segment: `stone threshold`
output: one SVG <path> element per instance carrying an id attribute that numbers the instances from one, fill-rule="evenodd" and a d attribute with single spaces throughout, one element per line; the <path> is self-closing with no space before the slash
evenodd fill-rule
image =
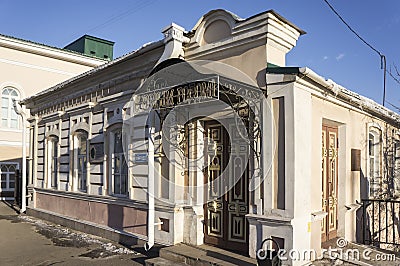
<path id="1" fill-rule="evenodd" d="M 196 246 L 191 246 L 184 244 L 176 244 L 176 245 L 160 249 L 160 257 L 166 260 L 177 263 L 183 263 L 187 265 L 200 266 L 213 265 L 230 266 L 235 265 L 252 266 L 257 265 L 257 261 L 255 259 L 240 255 L 236 253 L 225 250 L 215 247 L 206 245 Z"/>

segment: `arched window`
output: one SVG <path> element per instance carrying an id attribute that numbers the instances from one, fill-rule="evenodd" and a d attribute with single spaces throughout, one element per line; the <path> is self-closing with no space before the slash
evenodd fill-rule
<path id="1" fill-rule="evenodd" d="M 7 128 L 12 128 L 17 129 L 19 126 L 18 120 L 18 116 L 14 110 L 13 103 L 13 99 L 18 100 L 19 98 L 19 94 L 17 90 L 11 87 L 7 87 L 2 90 L 1 111 L 1 126 Z"/>
<path id="2" fill-rule="evenodd" d="M 73 137 L 73 149 L 74 147 L 73 156 L 73 164 L 75 183 L 75 189 L 83 192 L 87 191 L 87 149 L 88 151 L 87 142 L 87 133 L 84 131 L 78 131 Z"/>
<path id="3" fill-rule="evenodd" d="M 54 136 L 52 136 L 48 138 L 47 143 L 47 177 L 48 183 L 47 187 L 50 188 L 57 188 L 58 178 L 58 146 L 59 140 L 58 142 L 58 137 Z"/>
<path id="4" fill-rule="evenodd" d="M 381 159 L 381 136 L 380 131 L 374 129 L 370 129 L 368 136 L 368 160 L 369 172 L 368 170 L 369 179 L 370 197 L 375 197 L 379 196 L 379 194 L 382 188 L 381 187 Z"/>
<path id="5" fill-rule="evenodd" d="M 118 128 L 110 132 L 109 145 L 110 157 L 109 155 L 110 161 L 110 170 L 111 178 L 110 182 L 112 194 L 117 196 L 121 195 L 127 195 L 128 191 L 128 169 L 126 160 L 124 154 L 122 137 L 122 129 Z"/>
<path id="6" fill-rule="evenodd" d="M 1 176 L 0 181 L 0 191 L 13 191 L 15 187 L 15 179 L 16 171 L 18 168 L 18 164 L 14 163 L 1 163 L 0 166 L 0 172 Z"/>
<path id="7" fill-rule="evenodd" d="M 400 140 L 396 140 L 394 141 L 393 150 L 393 179 L 394 193 L 396 196 L 400 196 Z"/>

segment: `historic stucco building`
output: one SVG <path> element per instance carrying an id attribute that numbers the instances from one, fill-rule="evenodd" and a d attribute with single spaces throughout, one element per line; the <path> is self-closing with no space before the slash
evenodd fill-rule
<path id="1" fill-rule="evenodd" d="M 28 186 L 29 202 L 28 213 L 111 238 L 114 233 L 145 240 L 149 249 L 154 242 L 166 245 L 185 243 L 193 245 L 209 244 L 255 256 L 263 238 L 273 237 L 286 249 L 306 250 L 313 249 L 320 253 L 322 242 L 340 235 L 351 241 L 356 240 L 356 212 L 360 198 L 388 191 L 395 192 L 396 187 L 385 182 L 388 169 L 384 168 L 383 150 L 392 147 L 391 162 L 397 166 L 400 116 L 376 103 L 323 78 L 307 68 L 285 67 L 285 56 L 295 45 L 303 31 L 273 11 L 268 11 L 243 20 L 224 10 L 214 10 L 203 16 L 192 30 L 187 32 L 175 23 L 164 29 L 164 39 L 144 46 L 140 49 L 21 101 L 30 111 L 30 163 Z M 299 260 L 292 264 L 305 263 Z"/>

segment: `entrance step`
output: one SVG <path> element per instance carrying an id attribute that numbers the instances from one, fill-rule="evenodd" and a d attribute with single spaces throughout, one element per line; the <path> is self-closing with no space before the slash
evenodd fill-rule
<path id="1" fill-rule="evenodd" d="M 145 265 L 148 266 L 187 266 L 187 264 L 175 262 L 175 261 L 168 260 L 160 257 L 158 257 L 154 258 L 145 260 Z"/>
<path id="2" fill-rule="evenodd" d="M 197 246 L 196 247 L 183 244 L 178 244 L 170 247 L 162 248 L 159 253 L 161 258 L 171 261 L 181 263 L 185 263 L 186 265 L 199 266 L 206 266 L 210 265 L 217 266 L 217 265 L 226 266 L 240 265 L 245 266 L 252 266 L 257 265 L 256 260 L 239 254 L 214 247 L 205 245 Z"/>

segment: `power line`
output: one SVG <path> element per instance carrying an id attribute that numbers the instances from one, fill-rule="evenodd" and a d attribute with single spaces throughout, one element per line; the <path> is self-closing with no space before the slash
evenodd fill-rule
<path id="1" fill-rule="evenodd" d="M 383 76 L 384 74 L 383 81 L 383 106 L 385 105 L 386 89 L 386 71 L 387 73 L 386 66 L 386 57 L 379 51 L 375 48 L 357 33 L 344 19 L 334 8 L 328 1 L 329 0 L 323 0 L 328 6 L 331 10 L 347 27 L 350 31 L 354 34 L 366 45 L 380 56 L 381 62 L 381 69 L 383 69 Z"/>
<path id="2" fill-rule="evenodd" d="M 398 111 L 400 111 L 400 108 L 397 106 L 396 106 L 393 104 L 387 101 L 386 102 Z"/>
<path id="3" fill-rule="evenodd" d="M 113 16 L 104 22 L 87 30 L 87 32 L 92 32 L 105 27 L 117 21 L 122 19 L 127 16 L 137 12 L 142 9 L 152 4 L 158 0 L 150 0 L 152 1 L 143 0 L 133 7 L 123 12 Z"/>
<path id="4" fill-rule="evenodd" d="M 400 79 L 394 76 L 391 70 L 386 72 L 388 73 L 391 78 L 392 76 L 392 78 L 396 83 L 400 84 Z M 396 71 L 398 76 L 399 76 L 399 71 L 398 73 L 396 69 Z"/>
<path id="5" fill-rule="evenodd" d="M 360 40 L 374 51 L 380 56 L 383 56 L 383 54 L 381 53 L 375 48 L 370 44 L 355 31 L 343 18 L 334 8 L 328 1 L 329 0 L 324 0 L 324 1 L 342 22 L 346 25 L 349 30 L 357 36 Z"/>
<path id="6" fill-rule="evenodd" d="M 136 4 L 132 7 L 128 9 L 109 17 L 108 19 L 101 23 L 93 27 L 86 30 L 85 33 L 95 32 L 96 31 L 107 26 L 120 20 L 127 16 L 137 12 L 142 9 L 156 2 L 158 0 L 152 0 L 148 1 L 146 0 L 142 0 Z M 80 35 L 82 34 L 77 34 L 74 36 Z"/>

